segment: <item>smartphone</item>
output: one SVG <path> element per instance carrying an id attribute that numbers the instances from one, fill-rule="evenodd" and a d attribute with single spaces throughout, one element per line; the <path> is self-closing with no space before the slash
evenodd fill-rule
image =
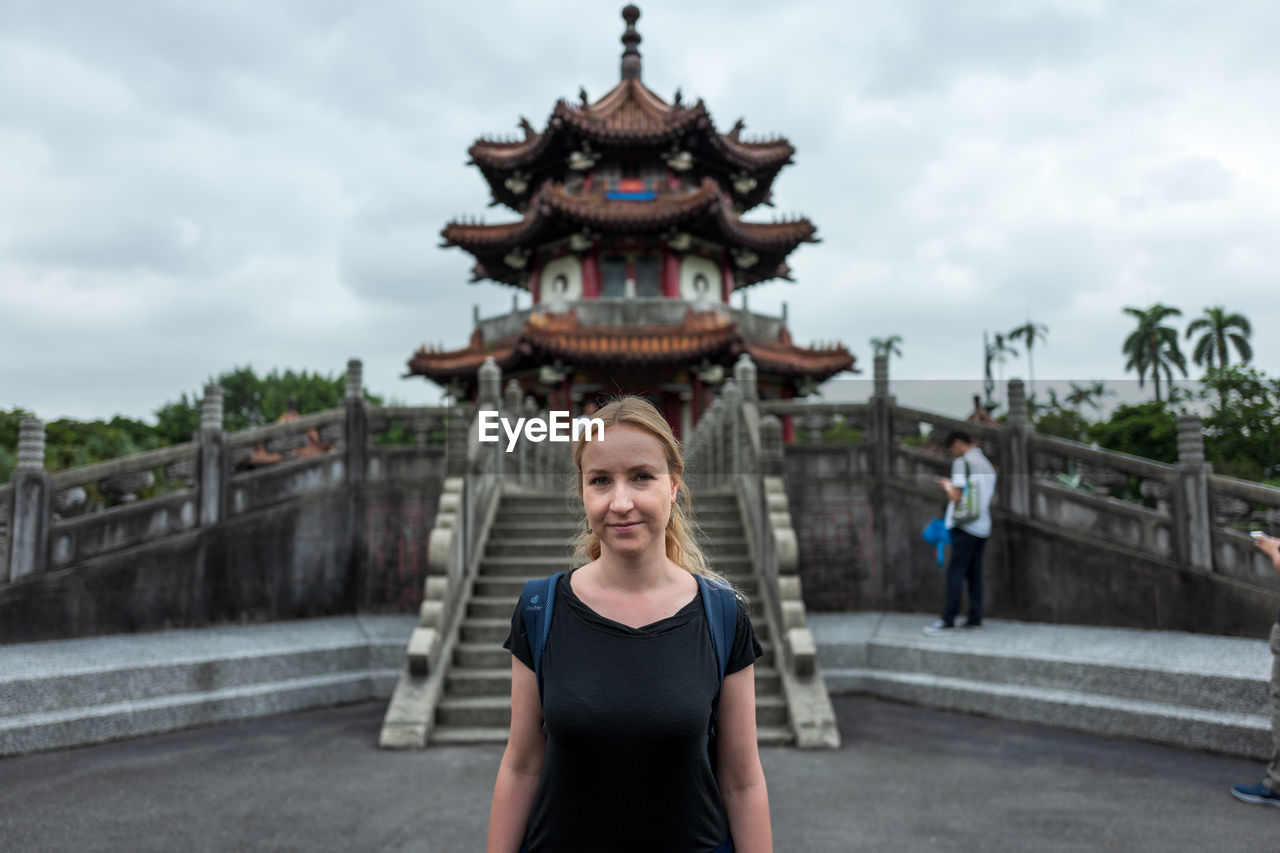
<path id="1" fill-rule="evenodd" d="M 1250 536 L 1256 539 L 1260 539 L 1265 537 L 1265 534 L 1261 531 L 1251 531 Z"/>

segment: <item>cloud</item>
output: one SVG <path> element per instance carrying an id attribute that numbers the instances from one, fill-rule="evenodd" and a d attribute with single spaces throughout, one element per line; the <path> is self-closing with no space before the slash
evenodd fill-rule
<path id="1" fill-rule="evenodd" d="M 358 5 L 321 0 L 122 3 L 9 4 L 0 52 L 0 405 L 22 404 L 45 416 L 143 414 L 236 364 L 340 372 L 348 356 L 362 357 L 373 389 L 410 401 L 435 402 L 439 391 L 421 380 L 401 381 L 405 361 L 419 344 L 465 345 L 474 304 L 485 316 L 510 309 L 512 290 L 493 284 L 468 285 L 469 256 L 438 248 L 440 227 L 458 215 L 508 222 L 518 214 L 488 207 L 487 187 L 465 156 L 475 137 L 515 134 L 519 115 L 541 126 L 556 100 L 584 86 L 596 98 L 617 82 L 622 23 L 615 10 L 561 0 L 476 6 L 398 0 Z M 1273 298 L 1280 185 L 1273 163 L 1280 127 L 1266 105 L 1279 82 L 1269 37 L 1280 25 L 1280 6 L 1243 0 L 1212 5 L 1094 0 L 941 4 L 927 2 L 683 3 L 651 0 L 640 18 L 645 82 L 664 96 L 704 97 L 721 129 L 743 116 L 750 134 L 784 133 L 799 151 L 775 184 L 776 212 L 802 212 L 817 224 L 824 243 L 800 247 L 791 262 L 797 282 L 751 288 L 750 307 L 776 313 L 786 300 L 796 340 L 844 340 L 869 363 L 868 337 L 898 333 L 905 339 L 895 377 L 979 380 L 982 330 L 1006 330 L 1030 318 L 1050 325 L 1049 342 L 1035 353 L 1038 376 L 1119 378 L 1126 305 L 1177 304 L 1190 318 L 1211 301 L 1248 314 L 1258 330 L 1280 325 Z M 1280 374 L 1280 343 L 1259 334 L 1255 360 Z"/>

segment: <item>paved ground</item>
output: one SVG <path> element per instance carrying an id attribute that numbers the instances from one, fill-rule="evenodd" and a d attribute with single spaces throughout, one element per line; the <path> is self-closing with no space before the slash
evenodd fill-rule
<path id="1" fill-rule="evenodd" d="M 1169 851 L 1274 850 L 1280 847 L 1280 809 L 1239 804 L 1227 794 L 1231 783 L 1257 781 L 1263 771 L 1259 763 L 910 707 L 859 697 L 836 697 L 845 746 L 837 752 L 811 753 L 771 748 L 764 753 L 777 851 Z M 0 759 L 0 851 L 385 851 L 482 851 L 492 782 L 501 750 L 496 747 L 441 748 L 419 753 L 387 753 L 373 746 L 385 706 L 367 703 L 47 754 Z"/>

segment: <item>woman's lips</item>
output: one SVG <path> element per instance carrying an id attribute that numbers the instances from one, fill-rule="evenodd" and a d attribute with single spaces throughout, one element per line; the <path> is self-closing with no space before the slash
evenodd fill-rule
<path id="1" fill-rule="evenodd" d="M 625 533 L 631 531 L 640 527 L 640 521 L 622 524 L 611 524 L 610 527 L 617 532 Z"/>

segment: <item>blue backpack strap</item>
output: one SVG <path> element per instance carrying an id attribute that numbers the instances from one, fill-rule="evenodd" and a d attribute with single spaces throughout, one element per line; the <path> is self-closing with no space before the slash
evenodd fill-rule
<path id="1" fill-rule="evenodd" d="M 717 656 L 721 681 L 723 681 L 732 648 L 736 627 L 737 601 L 732 589 L 699 576 L 697 580 L 711 637 L 712 644 Z"/>
<path id="2" fill-rule="evenodd" d="M 538 578 L 527 581 L 522 592 L 519 605 L 523 620 L 526 636 L 529 642 L 541 699 L 543 686 L 542 671 L 542 657 L 549 634 L 554 606 L 556 585 L 563 572 L 558 572 L 546 578 Z"/>
<path id="3" fill-rule="evenodd" d="M 724 679 L 736 632 L 737 610 L 737 599 L 732 589 L 696 575 L 712 644 L 718 662 L 720 682 Z M 708 733 L 708 740 L 714 739 L 715 735 L 720 694 L 718 689 L 713 704 Z"/>

